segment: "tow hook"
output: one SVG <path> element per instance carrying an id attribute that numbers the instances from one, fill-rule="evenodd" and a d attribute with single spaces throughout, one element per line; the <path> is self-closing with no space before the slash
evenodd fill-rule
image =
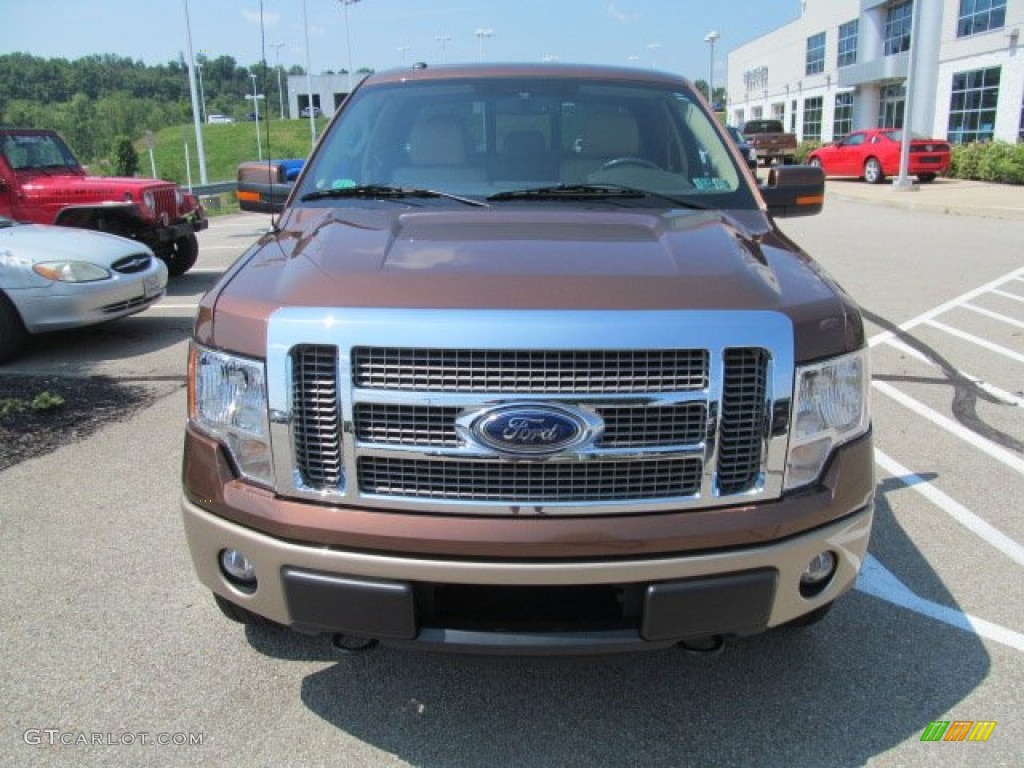
<path id="1" fill-rule="evenodd" d="M 335 652 L 341 655 L 353 655 L 373 649 L 378 645 L 378 640 L 371 638 L 367 638 L 342 634 L 333 634 L 331 640 L 331 645 Z"/>
<path id="2" fill-rule="evenodd" d="M 696 656 L 705 656 L 707 657 L 720 655 L 724 651 L 725 645 L 725 638 L 719 634 L 707 637 L 699 638 L 692 638 L 678 642 L 676 646 L 688 654 Z"/>

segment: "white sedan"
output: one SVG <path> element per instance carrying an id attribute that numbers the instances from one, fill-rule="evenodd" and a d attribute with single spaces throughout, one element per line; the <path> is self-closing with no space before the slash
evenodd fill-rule
<path id="1" fill-rule="evenodd" d="M 0 363 L 13 358 L 21 351 L 29 335 L 99 323 L 140 312 L 159 300 L 165 293 L 168 274 L 165 264 L 146 246 L 136 241 L 100 232 L 73 228 L 23 223 L 0 216 Z"/>

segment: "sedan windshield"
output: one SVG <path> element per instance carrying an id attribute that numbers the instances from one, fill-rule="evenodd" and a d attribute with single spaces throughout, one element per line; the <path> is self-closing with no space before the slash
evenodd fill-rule
<path id="1" fill-rule="evenodd" d="M 631 191 L 645 205 L 664 207 L 678 202 L 684 207 L 751 208 L 756 204 L 716 125 L 692 93 L 663 84 L 567 79 L 493 77 L 473 79 L 367 85 L 354 93 L 324 139 L 304 175 L 297 198 L 314 205 L 336 205 L 366 198 L 368 194 L 325 194 L 332 190 L 385 190 L 392 201 L 396 190 L 416 191 L 409 204 L 423 204 L 426 191 L 507 204 L 579 202 L 581 185 Z M 433 197 L 440 205 L 452 202 L 450 197 Z M 584 199 L 629 197 L 605 194 Z M 546 194 L 515 194 L 544 189 Z"/>

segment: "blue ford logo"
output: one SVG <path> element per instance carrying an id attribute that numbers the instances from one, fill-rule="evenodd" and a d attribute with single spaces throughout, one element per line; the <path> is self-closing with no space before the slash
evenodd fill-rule
<path id="1" fill-rule="evenodd" d="M 584 416 L 559 407 L 544 405 L 516 404 L 491 409 L 478 416 L 471 424 L 471 432 L 477 441 L 497 451 L 508 454 L 521 455 L 538 455 L 559 452 L 580 444 L 591 436 L 592 430 Z"/>

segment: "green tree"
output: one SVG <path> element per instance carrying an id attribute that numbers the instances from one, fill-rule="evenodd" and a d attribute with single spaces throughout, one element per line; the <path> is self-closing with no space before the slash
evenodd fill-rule
<path id="1" fill-rule="evenodd" d="M 112 157 L 113 173 L 118 176 L 133 176 L 137 173 L 139 165 L 139 157 L 130 138 L 124 134 L 115 138 L 112 150 Z"/>

